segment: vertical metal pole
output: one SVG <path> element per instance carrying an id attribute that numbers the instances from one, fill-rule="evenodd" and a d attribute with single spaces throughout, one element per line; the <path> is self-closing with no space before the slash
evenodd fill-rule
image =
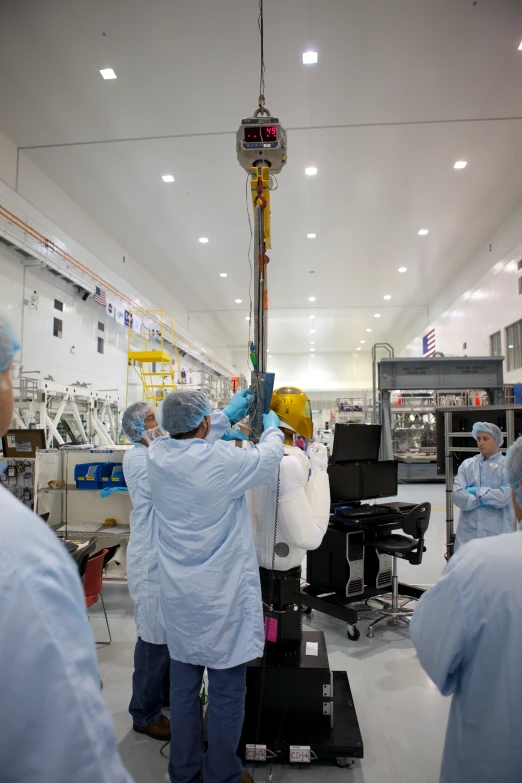
<path id="1" fill-rule="evenodd" d="M 254 224 L 254 308 L 253 312 L 254 322 L 254 341 L 257 357 L 258 371 L 252 371 L 252 387 L 254 391 L 254 404 L 250 419 L 250 426 L 254 440 L 259 440 L 263 429 L 262 416 L 265 405 L 265 382 L 264 375 L 267 365 L 267 327 L 268 315 L 265 300 L 267 290 L 267 266 L 264 262 L 265 245 L 264 236 L 264 211 L 259 204 L 255 207 Z"/>
<path id="2" fill-rule="evenodd" d="M 453 502 L 452 498 L 453 486 L 453 452 L 451 451 L 452 441 L 451 434 L 453 430 L 453 416 L 452 412 L 444 412 L 445 430 L 445 458 L 446 480 L 446 539 L 447 557 L 450 557 L 452 550 L 452 538 L 454 530 L 453 525 Z"/>

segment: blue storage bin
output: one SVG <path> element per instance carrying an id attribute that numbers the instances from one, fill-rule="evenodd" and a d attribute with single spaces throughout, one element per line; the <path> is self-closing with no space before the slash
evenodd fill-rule
<path id="1" fill-rule="evenodd" d="M 522 384 L 520 383 L 519 383 L 514 385 L 514 394 L 515 404 L 519 404 L 518 405 L 522 404 Z"/>
<path id="2" fill-rule="evenodd" d="M 74 477 L 77 489 L 100 489 L 102 486 L 100 471 L 103 463 L 95 462 L 97 463 L 87 463 L 76 465 L 74 471 Z"/>
<path id="3" fill-rule="evenodd" d="M 122 464 L 115 464 L 112 470 L 111 477 L 111 486 L 125 487 L 127 486 L 125 481 Z"/>

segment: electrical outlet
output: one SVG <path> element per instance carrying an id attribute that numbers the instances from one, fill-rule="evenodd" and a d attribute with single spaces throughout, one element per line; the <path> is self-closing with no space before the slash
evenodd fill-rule
<path id="1" fill-rule="evenodd" d="M 290 763 L 311 763 L 311 751 L 310 746 L 290 746 Z"/>
<path id="2" fill-rule="evenodd" d="M 267 755 L 267 750 L 266 745 L 256 744 L 246 744 L 246 761 L 266 761 Z"/>

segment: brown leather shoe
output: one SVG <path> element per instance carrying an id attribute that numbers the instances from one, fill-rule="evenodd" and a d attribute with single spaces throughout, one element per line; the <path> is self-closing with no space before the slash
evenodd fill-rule
<path id="1" fill-rule="evenodd" d="M 138 726 L 133 724 L 133 728 L 137 733 L 144 734 L 154 739 L 165 742 L 170 741 L 171 735 L 170 720 L 163 715 L 159 715 L 161 716 L 153 723 L 147 726 Z"/>

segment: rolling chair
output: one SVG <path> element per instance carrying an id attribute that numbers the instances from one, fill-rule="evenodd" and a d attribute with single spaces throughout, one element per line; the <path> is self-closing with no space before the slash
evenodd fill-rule
<path id="1" fill-rule="evenodd" d="M 106 623 L 108 634 L 108 641 L 100 642 L 95 642 L 98 647 L 109 646 L 112 642 L 111 633 L 102 592 L 103 584 L 103 575 L 104 559 L 108 552 L 108 549 L 103 549 L 100 553 L 88 560 L 85 572 L 84 581 L 84 588 L 86 608 L 92 607 L 101 597 L 101 601 Z"/>
<path id="2" fill-rule="evenodd" d="M 414 507 L 405 517 L 402 524 L 403 535 L 397 534 L 387 534 L 370 539 L 365 542 L 365 546 L 371 546 L 381 553 L 392 555 L 392 586 L 391 603 L 382 595 L 367 599 L 366 605 L 379 616 L 369 625 L 367 636 L 372 639 L 374 627 L 392 618 L 404 625 L 408 626 L 414 610 L 405 608 L 405 605 L 417 599 L 399 595 L 398 590 L 398 579 L 397 558 L 407 559 L 412 565 L 420 565 L 425 550 L 424 543 L 424 537 L 429 525 L 431 510 L 431 503 L 423 503 Z M 380 606 L 376 609 L 370 602 L 375 602 Z"/>

